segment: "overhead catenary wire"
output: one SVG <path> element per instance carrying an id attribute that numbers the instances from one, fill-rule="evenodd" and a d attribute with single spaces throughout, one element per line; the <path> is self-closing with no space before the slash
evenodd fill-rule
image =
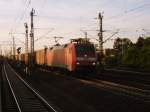
<path id="1" fill-rule="evenodd" d="M 19 11 L 17 15 L 14 20 L 14 23 L 15 25 L 20 16 L 18 15 L 20 15 L 20 11 L 22 11 L 24 7 L 20 6 Z M 28 0 L 26 0 L 22 3 L 25 4 L 25 6 Z"/>
<path id="2" fill-rule="evenodd" d="M 43 38 L 48 35 L 48 34 L 54 30 L 54 28 L 50 28 L 52 29 L 50 30 L 38 38 L 34 40 L 35 42 Z"/>
<path id="3" fill-rule="evenodd" d="M 150 7 L 150 3 L 146 3 L 146 4 L 141 5 L 137 7 L 127 10 L 122 13 L 116 15 L 106 18 L 106 20 L 110 20 L 113 19 L 118 20 L 116 19 L 121 18 L 128 14 L 133 13 L 136 11 L 140 12 L 137 10 L 141 9 L 145 9 Z"/>
<path id="4" fill-rule="evenodd" d="M 107 20 L 103 23 L 108 24 L 108 22 L 109 20 L 118 21 L 117 23 L 120 23 L 122 21 L 130 22 L 132 19 L 134 19 L 134 22 L 136 20 L 140 21 L 140 18 L 144 19 L 144 15 L 143 17 L 142 14 L 146 14 L 142 12 L 144 11 L 149 8 L 150 8 L 150 3 L 146 3 L 146 4 L 141 5 L 134 8 L 129 9 L 123 12 L 125 13 L 121 14 L 123 13 L 116 15 L 113 16 L 109 18 L 104 19 Z M 121 26 L 116 27 L 120 29 L 123 29 L 119 27 Z M 131 32 L 131 30 L 128 30 L 128 32 Z M 129 13 L 130 15 L 130 19 L 129 18 Z M 129 20 L 131 20 L 129 21 L 126 20 L 128 19 Z M 132 33 L 134 33 L 133 30 Z M 131 17 L 132 16 L 134 17 Z"/>
<path id="5" fill-rule="evenodd" d="M 25 15 L 27 10 L 31 3 L 31 0 L 27 0 L 23 3 L 25 4 L 23 8 L 22 5 L 19 10 L 19 12 L 16 17 L 14 21 L 14 23 L 13 28 L 10 29 L 13 29 L 13 32 L 16 32 L 16 29 L 20 26 L 21 22 L 23 19 Z M 20 16 L 19 17 L 19 15 L 20 15 Z"/>

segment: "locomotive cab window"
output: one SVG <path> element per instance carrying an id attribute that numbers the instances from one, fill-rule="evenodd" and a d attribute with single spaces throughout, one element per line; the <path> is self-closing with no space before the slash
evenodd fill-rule
<path id="1" fill-rule="evenodd" d="M 95 54 L 95 50 L 94 45 L 82 44 L 77 44 L 76 47 L 76 51 L 77 55 L 90 54 Z"/>

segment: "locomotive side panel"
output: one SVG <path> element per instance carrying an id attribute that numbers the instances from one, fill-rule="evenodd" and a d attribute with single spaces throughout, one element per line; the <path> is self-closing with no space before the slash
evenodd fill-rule
<path id="1" fill-rule="evenodd" d="M 74 71 L 76 66 L 76 57 L 74 44 L 68 44 L 68 45 L 65 51 L 66 51 L 65 59 L 68 71 L 69 70 L 70 71 Z"/>
<path id="2" fill-rule="evenodd" d="M 65 59 L 65 49 L 61 48 L 63 49 L 57 49 L 53 51 L 53 55 L 52 66 L 63 68 L 66 68 Z"/>

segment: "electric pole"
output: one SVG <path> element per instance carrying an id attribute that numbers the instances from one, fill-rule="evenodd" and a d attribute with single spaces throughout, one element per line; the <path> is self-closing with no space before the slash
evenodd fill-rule
<path id="1" fill-rule="evenodd" d="M 84 34 L 85 32 L 85 40 L 87 43 L 88 39 L 87 36 L 87 32 L 85 30 Z"/>
<path id="2" fill-rule="evenodd" d="M 28 24 L 26 23 L 24 24 L 25 28 L 25 55 L 26 53 L 25 58 L 26 62 L 25 60 L 27 66 L 28 62 Z"/>
<path id="3" fill-rule="evenodd" d="M 34 67 L 34 27 L 33 18 L 35 11 L 32 7 L 32 10 L 30 14 L 31 18 L 31 30 L 30 34 L 31 40 L 31 50 L 30 63 L 31 68 Z"/>
<path id="4" fill-rule="evenodd" d="M 14 51 L 16 51 L 15 40 L 14 36 L 12 37 L 13 39 L 13 58 L 15 61 L 15 56 L 16 52 Z"/>
<path id="5" fill-rule="evenodd" d="M 11 29 L 11 32 L 8 33 L 11 35 L 12 39 L 12 44 L 11 53 L 12 53 L 11 56 L 12 54 L 12 59 L 15 60 L 15 39 L 13 35 L 11 34 L 13 34 L 12 31 Z"/>
<path id="6" fill-rule="evenodd" d="M 99 21 L 99 34 L 98 32 L 99 40 L 99 47 L 100 57 L 99 57 L 101 61 L 103 57 L 103 23 L 102 25 L 103 21 L 103 17 L 102 13 L 99 13 L 98 17 Z"/>

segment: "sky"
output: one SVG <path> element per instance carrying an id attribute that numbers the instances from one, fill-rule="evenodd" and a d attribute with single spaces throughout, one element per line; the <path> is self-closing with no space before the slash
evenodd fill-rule
<path id="1" fill-rule="evenodd" d="M 97 35 L 99 27 L 99 20 L 95 18 L 97 18 L 99 12 L 103 13 L 103 22 L 104 36 L 104 40 L 111 36 L 114 32 L 118 31 L 119 32 L 104 44 L 104 48 L 112 48 L 113 44 L 113 40 L 118 37 L 122 38 L 126 37 L 131 39 L 134 43 L 141 34 L 148 35 L 150 31 L 150 13 L 149 15 L 150 9 L 150 0 L 0 0 L 0 43 L 3 48 L 10 49 L 11 45 L 10 44 L 12 40 L 10 33 L 11 31 L 15 38 L 17 47 L 22 47 L 24 50 L 24 44 L 25 37 L 23 33 L 25 32 L 24 23 L 27 22 L 29 26 L 29 32 L 30 30 L 30 12 L 33 7 L 35 11 L 34 21 L 35 33 L 35 40 L 41 38 L 35 42 L 35 49 L 40 49 L 46 46 L 51 46 L 55 44 L 54 39 L 55 36 L 64 38 L 59 41 L 61 44 L 69 42 L 70 39 L 75 38 L 84 37 L 84 32 L 87 31 L 88 37 L 93 42 L 97 44 L 98 42 L 95 40 L 99 38 Z M 9 47 L 8 45 L 9 42 Z"/>

